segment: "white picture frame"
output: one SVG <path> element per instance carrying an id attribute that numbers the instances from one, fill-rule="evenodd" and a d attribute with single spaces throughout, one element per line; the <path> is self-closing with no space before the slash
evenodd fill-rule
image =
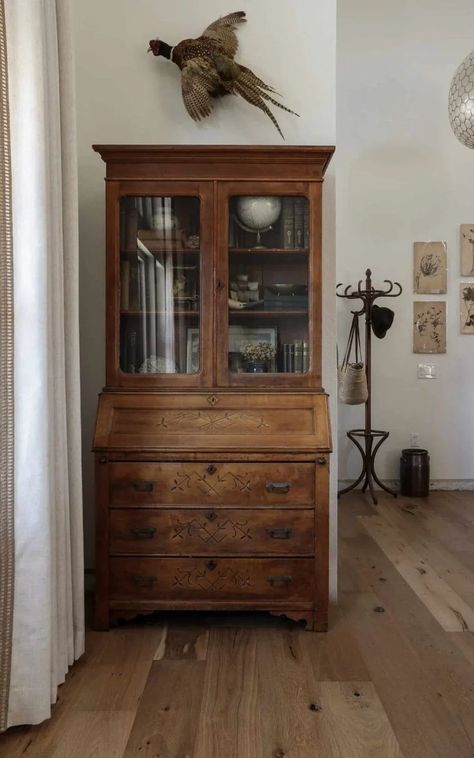
<path id="1" fill-rule="evenodd" d="M 199 373 L 200 367 L 200 329 L 197 327 L 189 327 L 187 330 L 186 353 L 186 374 L 194 374 Z"/>

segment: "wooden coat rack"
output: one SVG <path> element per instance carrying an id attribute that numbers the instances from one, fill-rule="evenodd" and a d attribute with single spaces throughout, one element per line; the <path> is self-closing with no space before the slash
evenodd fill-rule
<path id="1" fill-rule="evenodd" d="M 374 491 L 373 482 L 396 498 L 396 493 L 380 481 L 375 470 L 375 457 L 381 445 L 389 437 L 389 432 L 385 431 L 372 429 L 371 390 L 371 345 L 372 323 L 372 308 L 376 299 L 383 297 L 398 297 L 402 292 L 402 287 L 398 282 L 384 281 L 387 289 L 379 290 L 373 288 L 371 278 L 371 269 L 366 269 L 365 289 L 362 289 L 362 279 L 358 283 L 357 289 L 353 289 L 351 284 L 345 287 L 343 293 L 337 291 L 343 284 L 337 284 L 336 291 L 337 297 L 352 300 L 361 299 L 363 308 L 351 312 L 360 316 L 365 315 L 365 359 L 368 395 L 365 405 L 365 429 L 354 429 L 347 432 L 347 436 L 356 446 L 361 454 L 363 463 L 362 470 L 359 476 L 352 484 L 338 492 L 339 497 L 354 489 L 363 481 L 362 492 L 369 488 L 374 504 L 378 504 Z M 359 440 L 364 440 L 362 445 Z M 395 287 L 399 290 L 393 291 Z"/>

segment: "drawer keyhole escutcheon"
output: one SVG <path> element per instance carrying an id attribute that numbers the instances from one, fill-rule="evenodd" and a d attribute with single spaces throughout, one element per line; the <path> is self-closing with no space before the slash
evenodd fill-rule
<path id="1" fill-rule="evenodd" d="M 209 571 L 213 571 L 217 566 L 217 562 L 213 560 L 211 560 L 206 563 L 206 567 Z"/>
<path id="2" fill-rule="evenodd" d="M 217 471 L 217 467 L 213 464 L 209 464 L 207 468 L 207 472 L 212 475 L 213 474 Z"/>
<path id="3" fill-rule="evenodd" d="M 211 522 L 217 519 L 218 516 L 217 515 L 215 512 L 211 511 L 206 514 L 206 518 Z"/>

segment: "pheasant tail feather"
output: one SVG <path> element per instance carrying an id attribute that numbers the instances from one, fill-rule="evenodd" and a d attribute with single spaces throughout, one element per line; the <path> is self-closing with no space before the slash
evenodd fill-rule
<path id="1" fill-rule="evenodd" d="M 273 98 L 268 92 L 275 92 L 253 73 L 250 69 L 240 66 L 240 74 L 235 84 L 235 91 L 243 97 L 246 101 L 259 108 L 270 118 L 283 139 L 285 139 L 277 120 L 265 101 L 271 102 L 274 105 L 285 111 L 298 116 L 298 114 Z"/>

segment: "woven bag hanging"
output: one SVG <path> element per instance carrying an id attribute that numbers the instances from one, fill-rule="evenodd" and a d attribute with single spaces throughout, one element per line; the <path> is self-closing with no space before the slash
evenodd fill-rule
<path id="1" fill-rule="evenodd" d="M 362 360 L 362 354 L 359 327 L 359 318 L 358 314 L 354 314 L 350 330 L 346 349 L 342 363 L 338 368 L 338 395 L 341 402 L 351 405 L 356 405 L 365 403 L 368 398 L 368 389 L 365 363 Z M 351 362 L 351 355 L 354 347 L 355 362 Z"/>

